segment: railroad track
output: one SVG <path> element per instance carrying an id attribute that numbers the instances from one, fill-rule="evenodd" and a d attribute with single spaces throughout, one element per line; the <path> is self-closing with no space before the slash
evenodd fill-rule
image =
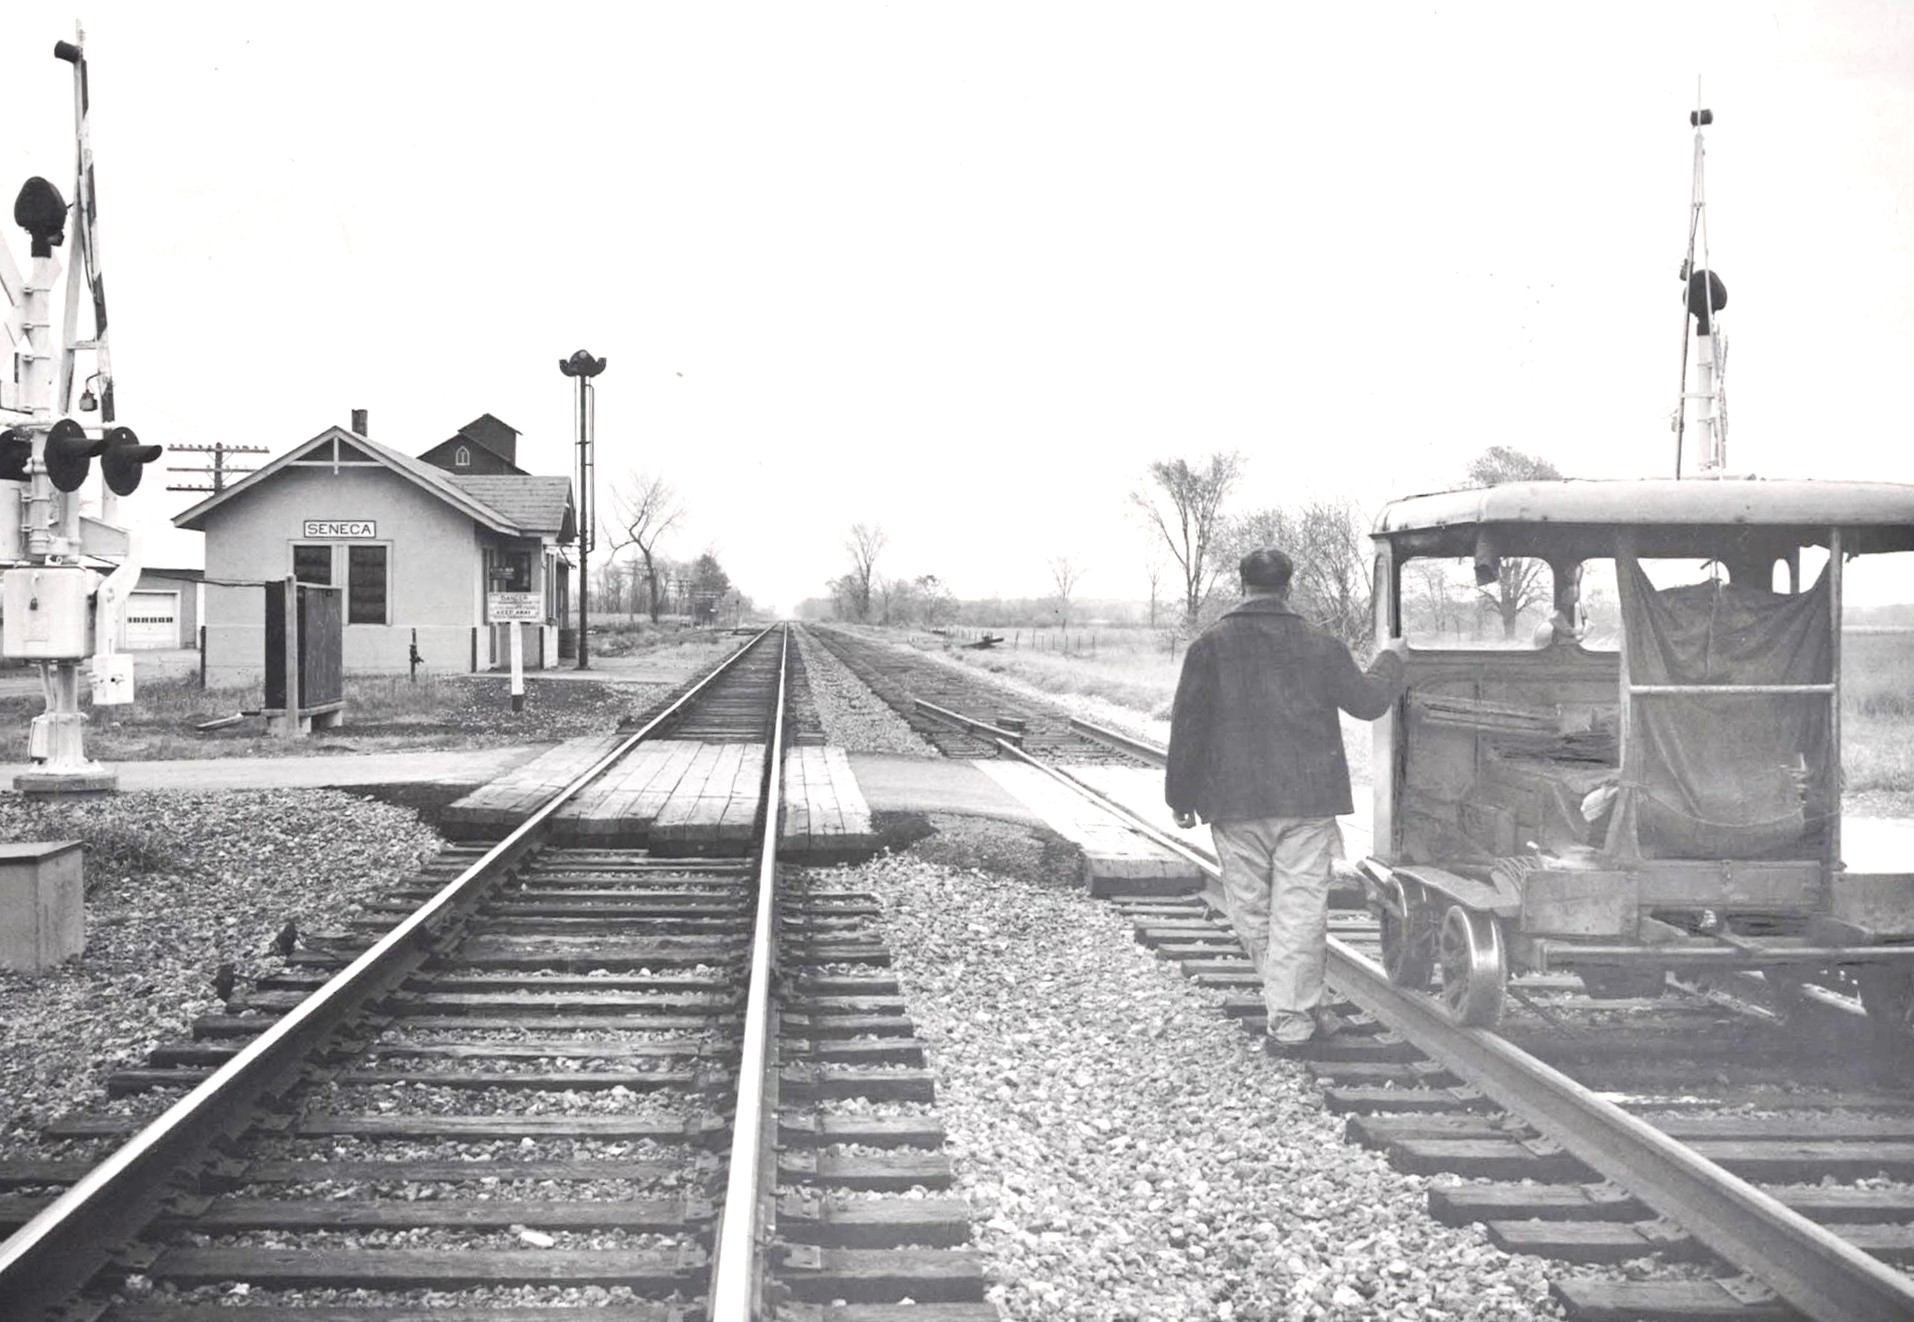
<path id="1" fill-rule="evenodd" d="M 1068 712 L 999 689 L 939 661 L 879 644 L 839 629 L 812 626 L 809 634 L 909 723 L 912 728 L 948 758 L 986 758 L 996 756 L 996 739 L 1007 736 L 1034 756 L 1078 763 L 1132 763 L 1143 759 L 1076 729 Z M 951 713 L 964 714 L 970 724 L 952 723 Z"/>
<path id="2" fill-rule="evenodd" d="M 1500 1246 L 1574 1263 L 1553 1277 L 1555 1294 L 1572 1318 L 1900 1319 L 1914 1316 L 1914 1282 L 1897 1267 L 1914 1261 L 1914 1107 L 1903 1041 L 1884 1059 L 1877 1029 L 1834 997 L 1770 996 L 1767 1011 L 1715 988 L 1679 987 L 1662 1000 L 1592 1000 L 1569 978 L 1518 980 L 1515 1009 L 1498 1033 L 1463 1026 L 1437 998 L 1394 987 L 1378 962 L 1378 929 L 1365 912 L 1332 913 L 1328 977 L 1332 991 L 1354 1007 L 1354 1025 L 1310 1062 L 1330 1107 L 1349 1114 L 1350 1139 L 1384 1149 L 1401 1169 L 1466 1178 L 1431 1188 L 1431 1213 L 1451 1223 L 1484 1222 Z M 1213 856 L 1133 815 L 1060 767 L 1043 768 L 1203 870 L 1211 883 L 1200 895 L 1116 898 L 1143 941 L 1195 979 L 1228 992 L 1227 1012 L 1261 1031 L 1259 985 L 1223 915 Z M 1574 1268 L 1653 1256 L 1701 1263 L 1685 1278 L 1614 1279 Z M 1161 748 L 1079 720 L 1079 732 L 1161 766 Z M 1044 765 L 1006 740 L 996 740 L 994 753 Z"/>
<path id="3" fill-rule="evenodd" d="M 833 1319 L 913 1298 L 938 1322 L 992 1320 L 962 1201 L 936 1196 L 951 1180 L 920 1045 L 871 925 L 876 903 L 810 874 L 783 876 L 776 861 L 779 767 L 787 718 L 785 638 L 771 630 L 613 750 L 494 847 L 448 849 L 354 931 L 328 939 L 196 1026 L 194 1041 L 162 1048 L 108 1085 L 133 1113 L 71 1117 L 46 1130 L 47 1160 L 0 1162 L 1 1215 L 24 1224 L 0 1245 L 0 1317 L 153 1322 L 224 1322 L 241 1294 L 251 1317 L 289 1322 L 414 1322 L 422 1316 L 519 1321 L 586 1315 L 626 1322 L 764 1317 L 848 1301 Z M 547 837 L 562 805 L 646 738 L 666 728 L 676 738 L 770 740 L 755 857 L 662 859 L 636 849 L 556 848 Z"/>

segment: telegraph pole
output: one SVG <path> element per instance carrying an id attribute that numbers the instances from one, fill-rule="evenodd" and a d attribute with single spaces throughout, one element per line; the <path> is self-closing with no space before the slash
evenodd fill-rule
<path id="1" fill-rule="evenodd" d="M 588 558 L 593 539 L 593 486 L 595 474 L 594 441 L 595 419 L 595 387 L 592 381 L 606 369 L 606 359 L 592 357 L 587 350 L 581 349 L 559 364 L 561 374 L 577 380 L 577 403 L 579 498 L 578 509 L 579 581 L 578 589 L 579 621 L 577 648 L 577 670 L 588 670 L 588 599 L 589 595 Z"/>

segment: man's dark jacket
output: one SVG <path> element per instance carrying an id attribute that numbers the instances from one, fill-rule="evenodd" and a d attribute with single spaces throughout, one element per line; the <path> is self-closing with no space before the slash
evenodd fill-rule
<path id="1" fill-rule="evenodd" d="M 1191 643 L 1183 665 L 1173 708 L 1165 796 L 1173 812 L 1197 812 L 1204 820 L 1225 822 L 1270 817 L 1325 817 L 1349 813 L 1354 807 L 1337 709 L 1367 720 L 1385 713 L 1402 688 L 1402 661 L 1390 651 L 1379 654 L 1367 673 L 1357 668 L 1344 644 L 1306 622 L 1278 597 L 1253 597 L 1239 604 Z"/>

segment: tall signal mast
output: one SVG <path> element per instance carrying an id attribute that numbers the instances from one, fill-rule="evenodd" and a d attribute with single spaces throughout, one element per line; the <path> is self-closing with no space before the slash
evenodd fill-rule
<path id="1" fill-rule="evenodd" d="M 1709 262 L 1704 175 L 1705 152 L 1704 129 L 1713 123 L 1712 110 L 1699 107 L 1689 115 L 1694 134 L 1690 216 L 1686 254 L 1678 274 L 1684 285 L 1684 330 L 1682 356 L 1682 389 L 1675 417 L 1676 444 L 1675 477 L 1682 477 L 1684 438 L 1691 416 L 1700 435 L 1699 473 L 1716 476 L 1726 469 L 1726 407 L 1724 383 L 1727 343 L 1718 315 L 1727 303 L 1727 288 Z M 1694 343 L 1694 365 L 1691 382 L 1689 346 Z"/>

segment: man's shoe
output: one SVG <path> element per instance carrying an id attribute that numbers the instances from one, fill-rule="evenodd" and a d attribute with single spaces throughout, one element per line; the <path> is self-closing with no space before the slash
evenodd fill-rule
<path id="1" fill-rule="evenodd" d="M 1286 1041 L 1270 1036 L 1265 1036 L 1262 1049 L 1267 1056 L 1277 1059 L 1304 1060 L 1313 1059 L 1319 1050 L 1321 1043 L 1315 1036 L 1297 1041 Z"/>
<path id="2" fill-rule="evenodd" d="M 1319 1008 L 1313 1012 L 1315 1028 L 1315 1037 L 1321 1039 L 1333 1038 L 1344 1031 L 1349 1025 L 1345 1020 L 1327 1008 Z"/>

